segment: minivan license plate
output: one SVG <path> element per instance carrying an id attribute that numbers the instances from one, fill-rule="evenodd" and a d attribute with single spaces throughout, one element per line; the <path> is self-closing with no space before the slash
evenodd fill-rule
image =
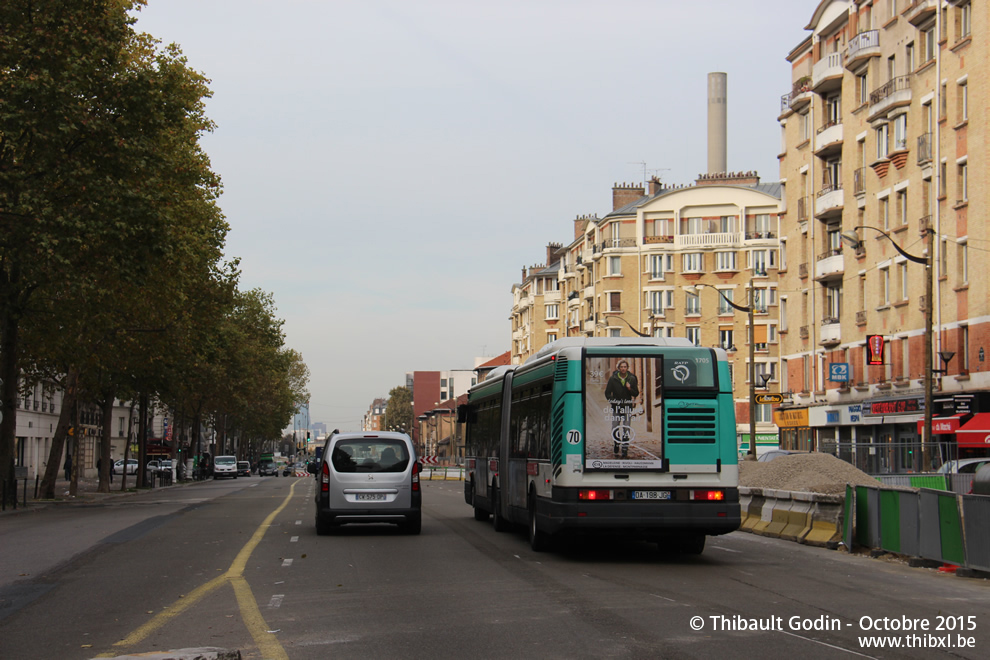
<path id="1" fill-rule="evenodd" d="M 387 498 L 386 494 L 382 493 L 369 493 L 365 494 L 356 494 L 356 501 L 385 501 Z"/>
<path id="2" fill-rule="evenodd" d="M 671 499 L 671 495 L 670 491 L 633 491 L 633 499 L 640 500 L 667 500 Z"/>

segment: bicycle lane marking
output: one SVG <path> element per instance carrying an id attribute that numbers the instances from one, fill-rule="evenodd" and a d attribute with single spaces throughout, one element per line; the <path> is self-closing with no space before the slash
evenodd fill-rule
<path id="1" fill-rule="evenodd" d="M 273 521 L 285 508 L 291 500 L 298 482 L 293 482 L 286 498 L 260 525 L 246 544 L 241 549 L 228 570 L 222 575 L 197 588 L 180 600 L 165 608 L 162 612 L 121 640 L 113 644 L 114 648 L 134 646 L 194 605 L 215 589 L 227 583 L 231 584 L 240 609 L 242 620 L 261 652 L 263 657 L 278 660 L 288 660 L 288 656 L 274 634 L 268 632 L 268 628 L 247 581 L 243 576 L 244 569 L 251 555 L 264 536 Z M 102 658 L 115 656 L 109 653 L 96 656 Z"/>

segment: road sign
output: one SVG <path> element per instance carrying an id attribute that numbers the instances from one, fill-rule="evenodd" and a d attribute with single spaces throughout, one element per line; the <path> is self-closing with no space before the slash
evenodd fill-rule
<path id="1" fill-rule="evenodd" d="M 760 404 L 769 404 L 774 403 L 778 404 L 783 402 L 783 395 L 779 394 L 757 394 L 755 397 L 755 403 Z"/>

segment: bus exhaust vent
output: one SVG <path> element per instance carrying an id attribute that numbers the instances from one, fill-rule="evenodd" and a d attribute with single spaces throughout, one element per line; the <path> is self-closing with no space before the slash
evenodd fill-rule
<path id="1" fill-rule="evenodd" d="M 568 366 L 568 362 L 566 358 L 558 356 L 554 375 L 554 380 L 557 382 L 566 382 Z"/>
<path id="2" fill-rule="evenodd" d="M 666 442 L 671 443 L 687 443 L 704 444 L 715 443 L 717 438 L 717 424 L 716 409 L 712 407 L 691 407 L 689 408 L 668 408 L 666 412 L 667 427 Z"/>

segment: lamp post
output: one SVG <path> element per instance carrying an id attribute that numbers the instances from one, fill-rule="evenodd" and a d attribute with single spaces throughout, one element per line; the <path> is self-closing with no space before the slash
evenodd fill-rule
<path id="1" fill-rule="evenodd" d="M 854 249 L 859 249 L 863 244 L 855 230 L 870 229 L 885 237 L 902 256 L 912 262 L 924 265 L 926 269 L 925 285 L 926 289 L 924 312 L 925 316 L 924 399 L 924 429 L 922 441 L 922 471 L 931 470 L 931 444 L 932 429 L 934 368 L 933 359 L 933 288 L 934 230 L 930 227 L 925 227 L 924 232 L 928 237 L 927 254 L 924 258 L 907 253 L 885 232 L 875 227 L 867 226 L 855 226 L 852 231 L 843 232 L 840 238 Z"/>
<path id="2" fill-rule="evenodd" d="M 721 290 L 714 286 L 706 283 L 697 283 L 686 288 L 690 292 L 696 292 L 698 287 L 706 287 L 711 288 L 717 292 L 725 302 L 737 310 L 746 312 L 748 316 L 749 370 L 749 426 L 750 440 L 747 454 L 751 460 L 756 460 L 756 404 L 755 399 L 756 379 L 755 356 L 754 305 L 752 283 L 749 289 L 749 306 L 740 305 L 729 299 Z"/>

